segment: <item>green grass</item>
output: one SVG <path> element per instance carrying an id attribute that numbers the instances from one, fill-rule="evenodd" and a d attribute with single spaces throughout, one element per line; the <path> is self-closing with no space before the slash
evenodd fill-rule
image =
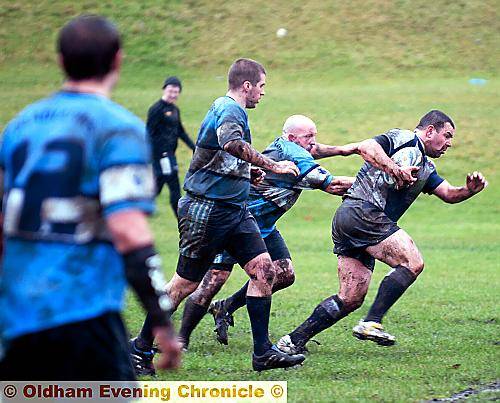
<path id="1" fill-rule="evenodd" d="M 413 401 L 448 396 L 474 385 L 485 384 L 500 378 L 498 345 L 500 341 L 498 298 L 500 288 L 498 256 L 500 251 L 498 133 L 500 99 L 497 1 L 403 1 L 301 2 L 227 2 L 223 5 L 205 1 L 172 2 L 148 1 L 29 2 L 0 0 L 0 123 L 2 127 L 24 105 L 57 89 L 60 82 L 52 51 L 56 30 L 70 17 L 83 11 L 101 12 L 113 18 L 124 32 L 127 56 L 123 77 L 114 98 L 144 118 L 148 107 L 159 97 L 159 87 L 166 74 L 177 73 L 185 80 L 180 104 L 185 125 L 193 137 L 212 100 L 225 92 L 225 74 L 230 61 L 239 56 L 249 56 L 263 61 L 268 69 L 268 92 L 257 109 L 249 112 L 255 147 L 262 150 L 279 132 L 287 115 L 303 113 L 317 121 L 320 142 L 339 144 L 367 138 L 394 127 L 412 128 L 427 110 L 440 107 L 454 118 L 458 128 L 453 148 L 437 164 L 438 172 L 454 184 L 463 184 L 466 172 L 481 170 L 491 183 L 484 193 L 460 205 L 447 206 L 434 197 L 422 195 L 399 223 L 414 239 L 425 257 L 426 271 L 392 310 L 384 323 L 398 338 L 398 345 L 388 349 L 355 340 L 349 330 L 366 311 L 387 268 L 378 263 L 365 306 L 316 338 L 323 344 L 311 347 L 312 352 L 302 369 L 255 374 L 250 369 L 251 337 L 246 310 L 238 311 L 228 348 L 219 346 L 213 336 L 211 319 L 205 318 L 194 335 L 180 371 L 160 373 L 161 380 L 288 380 L 289 401 Z M 305 192 L 295 207 L 278 223 L 292 254 L 297 274 L 296 285 L 274 297 L 270 328 L 274 340 L 288 332 L 306 318 L 318 302 L 337 291 L 336 258 L 331 254 L 330 221 L 341 199 L 317 192 Z M 158 200 L 158 213 L 151 221 L 168 277 L 176 266 L 178 234 L 165 192 Z M 321 163 L 335 174 L 354 175 L 362 164 L 358 157 L 326 159 Z M 132 297 L 125 316 L 131 332 L 138 331 L 144 315 Z M 220 295 L 228 296 L 246 280 L 243 271 L 237 268 Z M 191 152 L 183 145 L 178 150 L 181 175 L 185 173 Z M 489 78 L 488 84 L 479 88 L 467 82 L 474 75 Z M 281 41 L 273 33 L 283 25 L 291 33 Z"/>

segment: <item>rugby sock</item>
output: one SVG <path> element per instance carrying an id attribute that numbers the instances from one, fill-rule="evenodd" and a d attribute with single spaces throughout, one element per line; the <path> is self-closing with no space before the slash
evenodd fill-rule
<path id="1" fill-rule="evenodd" d="M 391 307 L 401 296 L 411 284 L 415 281 L 416 277 L 410 270 L 402 266 L 397 266 L 382 280 L 375 299 L 364 321 L 372 321 L 381 323 L 383 317 Z"/>
<path id="2" fill-rule="evenodd" d="M 269 339 L 268 329 L 272 296 L 261 297 L 247 296 L 246 301 L 247 308 L 251 324 L 254 347 L 254 354 L 258 356 L 264 354 L 272 345 Z"/>
<path id="3" fill-rule="evenodd" d="M 153 345 L 154 341 L 154 336 L 152 330 L 153 326 L 153 322 L 151 317 L 148 313 L 144 322 L 140 332 L 136 340 L 136 347 L 141 350 L 147 351 L 151 349 Z"/>
<path id="4" fill-rule="evenodd" d="M 246 297 L 249 281 L 247 281 L 244 286 L 224 301 L 224 307 L 228 313 L 231 314 L 246 304 Z"/>
<path id="5" fill-rule="evenodd" d="M 322 301 L 314 310 L 310 317 L 299 326 L 291 333 L 289 334 L 292 342 L 296 345 L 301 346 L 305 345 L 309 339 L 324 330 L 330 327 L 343 317 L 347 316 L 348 313 L 342 311 L 343 303 L 337 295 L 334 295 Z"/>
<path id="6" fill-rule="evenodd" d="M 194 303 L 189 297 L 185 304 L 182 320 L 181 328 L 179 332 L 179 336 L 184 343 L 186 348 L 189 343 L 190 335 L 201 320 L 207 312 L 207 308 L 201 305 Z"/>

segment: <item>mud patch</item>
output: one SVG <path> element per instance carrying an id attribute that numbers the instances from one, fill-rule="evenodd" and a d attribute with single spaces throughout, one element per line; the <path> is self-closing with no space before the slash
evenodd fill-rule
<path id="1" fill-rule="evenodd" d="M 478 398 L 485 401 L 495 401 L 500 400 L 500 380 L 484 385 L 481 385 L 475 388 L 469 388 L 463 391 L 457 393 L 447 398 L 437 398 L 429 400 L 425 402 L 454 402 L 466 400 L 473 398 L 475 399 Z"/>

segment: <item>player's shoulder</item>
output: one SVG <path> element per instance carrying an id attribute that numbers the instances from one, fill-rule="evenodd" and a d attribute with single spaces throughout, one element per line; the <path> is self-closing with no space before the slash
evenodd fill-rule
<path id="1" fill-rule="evenodd" d="M 228 96 L 218 97 L 212 104 L 212 109 L 216 115 L 220 116 L 224 116 L 228 115 L 238 117 L 242 117 L 246 119 L 247 114 L 244 108 L 232 98 Z"/>
<path id="2" fill-rule="evenodd" d="M 291 141 L 285 139 L 281 137 L 275 140 L 277 145 L 284 157 L 282 158 L 291 160 L 296 159 L 308 159 L 313 160 L 313 158 L 309 152 L 302 147 Z"/>
<path id="3" fill-rule="evenodd" d="M 417 144 L 417 139 L 416 135 L 413 131 L 405 129 L 393 128 L 382 134 L 390 139 L 391 143 L 393 149 L 396 149 L 400 147 L 405 145 L 414 146 Z"/>
<path id="4" fill-rule="evenodd" d="M 140 118 L 123 106 L 109 99 L 104 98 L 100 100 L 99 110 L 96 117 L 100 121 L 100 125 L 103 133 L 118 131 L 127 131 L 134 132 L 142 136 L 145 134 L 145 127 L 144 123 Z"/>

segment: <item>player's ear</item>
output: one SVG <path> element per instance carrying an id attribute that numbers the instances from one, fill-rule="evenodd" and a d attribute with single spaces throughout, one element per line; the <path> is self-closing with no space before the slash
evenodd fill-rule
<path id="1" fill-rule="evenodd" d="M 249 81 L 244 81 L 242 86 L 244 90 L 244 91 L 248 92 L 251 89 L 252 85 Z"/>
<path id="2" fill-rule="evenodd" d="M 115 55 L 115 56 L 112 63 L 111 68 L 112 71 L 119 71 L 121 67 L 123 59 L 123 52 L 120 48 Z"/>
<path id="3" fill-rule="evenodd" d="M 425 136 L 430 139 L 432 136 L 433 132 L 435 129 L 436 128 L 432 125 L 429 125 L 426 130 Z"/>

